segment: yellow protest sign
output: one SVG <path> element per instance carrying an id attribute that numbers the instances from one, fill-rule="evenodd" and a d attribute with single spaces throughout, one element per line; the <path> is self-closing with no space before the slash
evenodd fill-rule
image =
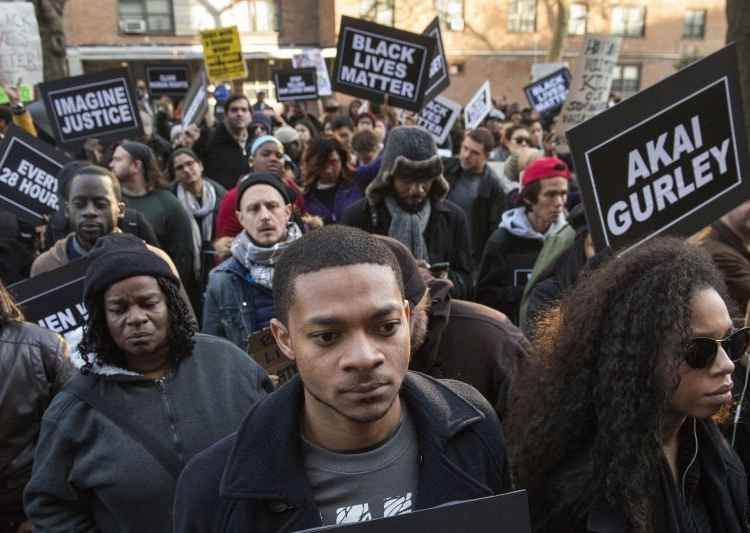
<path id="1" fill-rule="evenodd" d="M 207 73 L 210 81 L 216 83 L 237 79 L 244 79 L 247 75 L 245 62 L 242 55 L 239 31 L 236 26 L 200 31 Z"/>

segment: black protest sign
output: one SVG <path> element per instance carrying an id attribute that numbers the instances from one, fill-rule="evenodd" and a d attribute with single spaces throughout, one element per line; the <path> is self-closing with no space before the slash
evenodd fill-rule
<path id="1" fill-rule="evenodd" d="M 9 286 L 9 290 L 24 313 L 26 320 L 68 337 L 84 324 L 88 316 L 87 311 L 83 303 L 83 290 L 86 271 L 92 259 L 83 257 L 57 269 L 47 272 Z"/>
<path id="2" fill-rule="evenodd" d="M 404 502 L 404 496 L 381 502 L 383 512 L 377 512 L 372 504 L 367 502 L 347 508 L 346 517 L 353 523 L 344 523 L 333 526 L 326 526 L 305 530 L 304 533 L 324 531 L 334 531 L 338 533 L 409 533 L 427 530 L 431 533 L 454 533 L 458 532 L 489 533 L 497 532 L 499 523 L 503 533 L 530 533 L 531 529 L 526 490 L 522 490 L 478 499 L 454 502 L 427 509 L 405 513 L 401 510 L 410 502 Z M 369 518 L 386 515 L 386 518 Z"/>
<path id="3" fill-rule="evenodd" d="M 35 225 L 42 223 L 45 215 L 57 211 L 59 207 L 60 187 L 57 176 L 61 168 L 69 160 L 65 154 L 42 141 L 26 133 L 22 128 L 12 125 L 8 129 L 5 137 L 0 144 L 0 204 L 12 211 L 20 218 Z"/>
<path id="4" fill-rule="evenodd" d="M 188 64 L 182 65 L 146 65 L 145 69 L 146 73 L 146 80 L 149 93 L 152 97 L 157 98 L 164 95 L 180 98 L 186 94 L 189 88 L 190 82 L 190 68 Z"/>
<path id="5" fill-rule="evenodd" d="M 742 122 L 743 113 L 738 78 L 735 45 L 730 45 L 568 131 L 567 135 L 572 151 L 592 236 L 598 249 L 609 246 L 620 254 L 664 232 L 689 235 L 706 226 L 750 197 L 748 170 L 747 141 Z"/>
<path id="6" fill-rule="evenodd" d="M 417 116 L 417 125 L 426 129 L 435 137 L 436 144 L 440 145 L 444 142 L 460 113 L 461 105 L 441 96 L 439 96 L 428 102 Z"/>
<path id="7" fill-rule="evenodd" d="M 533 109 L 540 113 L 551 113 L 560 109 L 565 102 L 570 86 L 571 74 L 568 68 L 562 68 L 545 76 L 524 87 L 524 91 L 529 102 Z"/>
<path id="8" fill-rule="evenodd" d="M 435 39 L 435 49 L 430 63 L 427 86 L 425 93 L 424 100 L 429 101 L 433 99 L 437 96 L 446 88 L 450 85 L 450 80 L 447 61 L 442 40 L 439 17 L 435 17 L 432 21 L 422 33 Z"/>
<path id="9" fill-rule="evenodd" d="M 276 89 L 277 101 L 289 101 L 314 100 L 318 98 L 317 72 L 315 68 L 305 68 L 281 70 L 273 72 L 273 79 Z"/>
<path id="10" fill-rule="evenodd" d="M 126 69 L 117 70 L 56 80 L 40 84 L 39 88 L 58 143 L 71 148 L 82 145 L 87 138 L 94 137 L 104 143 L 124 139 L 134 139 L 141 134 L 142 128 L 130 77 Z"/>
<path id="11" fill-rule="evenodd" d="M 201 69 L 194 77 L 190 85 L 190 87 L 182 102 L 182 117 L 181 121 L 183 126 L 191 124 L 198 124 L 204 116 L 208 108 L 208 80 L 205 70 Z"/>
<path id="12" fill-rule="evenodd" d="M 386 95 L 391 105 L 413 111 L 420 111 L 428 81 L 430 63 L 432 59 L 435 42 L 433 38 L 349 17 L 343 16 L 340 28 L 333 82 L 334 90 L 373 101 L 383 103 Z"/>
<path id="13" fill-rule="evenodd" d="M 277 376 L 280 384 L 284 383 L 297 374 L 296 364 L 281 353 L 271 332 L 270 326 L 251 334 L 248 338 L 248 344 L 247 351 L 253 358 L 268 374 Z"/>

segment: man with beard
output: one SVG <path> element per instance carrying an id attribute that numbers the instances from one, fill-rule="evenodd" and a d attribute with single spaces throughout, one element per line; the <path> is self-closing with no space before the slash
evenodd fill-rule
<path id="1" fill-rule="evenodd" d="M 174 505 L 175 533 L 300 531 L 324 525 L 335 525 L 400 515 L 449 503 L 502 493 L 512 489 L 502 427 L 490 405 L 471 386 L 455 381 L 436 379 L 408 370 L 410 354 L 410 312 L 397 259 L 382 241 L 353 228 L 333 224 L 307 234 L 288 246 L 274 269 L 273 289 L 277 315 L 271 322 L 272 333 L 283 356 L 295 361 L 300 374 L 253 406 L 236 434 L 196 455 L 180 476 Z"/>
<path id="2" fill-rule="evenodd" d="M 390 236 L 406 245 L 413 254 L 425 275 L 429 275 L 431 265 L 433 273 L 438 274 L 435 266 L 439 265 L 453 284 L 452 295 L 456 297 L 469 297 L 472 289 L 472 276 L 471 243 L 465 215 L 460 207 L 445 199 L 450 186 L 442 174 L 443 167 L 432 136 L 424 129 L 414 126 L 405 126 L 391 129 L 383 154 L 379 173 L 366 189 L 365 198 L 351 205 L 344 214 L 342 223 L 376 234 Z"/>

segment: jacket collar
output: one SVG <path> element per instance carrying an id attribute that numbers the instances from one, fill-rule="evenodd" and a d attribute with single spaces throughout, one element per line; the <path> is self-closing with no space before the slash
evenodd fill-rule
<path id="1" fill-rule="evenodd" d="M 255 405 L 239 428 L 234 446 L 227 461 L 220 484 L 220 495 L 225 498 L 283 500 L 296 507 L 303 507 L 312 501 L 311 489 L 307 480 L 299 431 L 303 400 L 303 384 L 298 376 Z M 420 453 L 425 454 L 425 465 L 430 463 L 429 451 L 443 449 L 444 442 L 466 427 L 482 420 L 485 415 L 466 400 L 438 381 L 418 373 L 408 372 L 399 392 L 415 422 L 420 441 Z"/>
<path id="2" fill-rule="evenodd" d="M 448 324 L 450 317 L 451 305 L 450 290 L 453 285 L 449 281 L 441 279 L 434 279 L 427 284 L 431 300 L 430 308 L 428 314 L 428 327 L 426 336 L 423 344 L 413 355 L 409 367 L 436 377 L 443 377 L 435 373 L 442 362 L 439 358 L 439 348 L 443 333 Z"/>

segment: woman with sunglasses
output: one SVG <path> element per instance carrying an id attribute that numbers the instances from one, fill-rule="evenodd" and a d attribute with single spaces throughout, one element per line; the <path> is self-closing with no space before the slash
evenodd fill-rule
<path id="1" fill-rule="evenodd" d="M 516 391 L 523 391 L 514 402 L 508 428 L 518 485 L 528 490 L 535 532 L 708 532 L 737 533 L 746 531 L 747 491 L 743 466 L 710 417 L 732 402 L 732 375 L 735 363 L 748 349 L 748 329 L 734 331 L 723 295 L 726 287 L 710 259 L 701 249 L 674 239 L 659 239 L 635 249 L 583 277 L 539 327 L 535 345 L 540 371 L 526 383 L 517 384 Z"/>

